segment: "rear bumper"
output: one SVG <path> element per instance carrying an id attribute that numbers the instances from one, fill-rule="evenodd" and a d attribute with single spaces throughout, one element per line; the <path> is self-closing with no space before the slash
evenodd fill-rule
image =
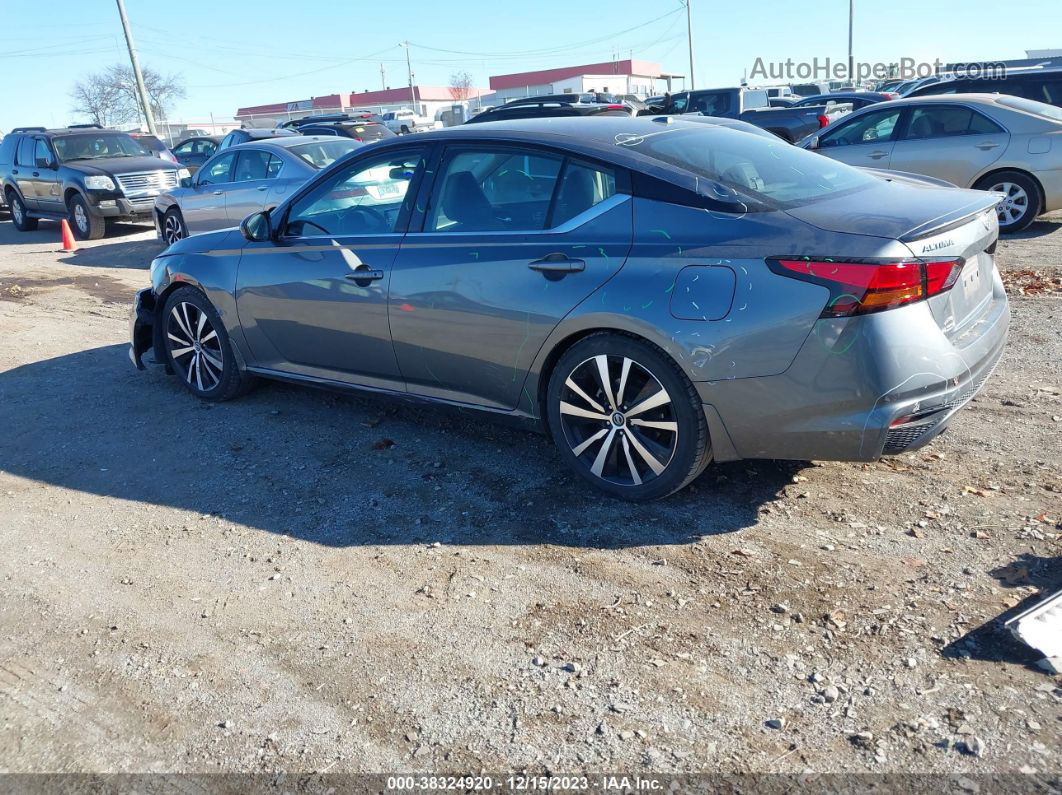
<path id="1" fill-rule="evenodd" d="M 869 461 L 919 448 L 941 433 L 959 410 L 983 387 L 1003 355 L 1009 327 L 1009 306 L 998 275 L 991 300 L 972 328 L 962 333 L 963 348 L 955 347 L 938 327 L 924 303 L 860 318 L 820 321 L 788 370 L 779 376 L 696 383 L 708 418 L 718 417 L 712 438 L 717 461 L 738 458 Z"/>
<path id="2" fill-rule="evenodd" d="M 131 342 L 129 350 L 129 356 L 134 366 L 140 370 L 145 369 L 142 359 L 143 354 L 153 347 L 156 306 L 155 296 L 151 288 L 146 288 L 137 292 L 130 316 L 130 334 Z"/>
<path id="3" fill-rule="evenodd" d="M 1054 169 L 1047 171 L 1036 172 L 1035 175 L 1039 180 L 1044 190 L 1044 203 L 1043 212 L 1051 212 L 1062 209 L 1062 169 Z"/>

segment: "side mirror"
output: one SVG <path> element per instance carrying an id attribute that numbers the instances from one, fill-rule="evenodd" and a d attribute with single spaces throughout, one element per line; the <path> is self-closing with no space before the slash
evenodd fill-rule
<path id="1" fill-rule="evenodd" d="M 261 211 L 253 214 L 247 217 L 240 223 L 239 228 L 241 233 L 247 241 L 256 242 L 266 242 L 272 239 L 272 225 L 270 215 L 268 211 Z"/>
<path id="2" fill-rule="evenodd" d="M 36 168 L 41 169 L 56 169 L 56 163 L 52 159 L 48 158 L 43 158 L 39 157 L 35 159 Z"/>
<path id="3" fill-rule="evenodd" d="M 816 135 L 811 137 L 806 148 L 809 150 L 814 150 L 820 148 L 820 141 L 819 136 Z"/>
<path id="4" fill-rule="evenodd" d="M 193 177 L 189 176 L 180 178 L 179 183 L 180 187 L 185 188 L 191 188 L 193 185 Z"/>

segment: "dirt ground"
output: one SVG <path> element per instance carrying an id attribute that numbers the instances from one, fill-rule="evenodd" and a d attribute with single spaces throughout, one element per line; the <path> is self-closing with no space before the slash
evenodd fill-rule
<path id="1" fill-rule="evenodd" d="M 1002 241 L 996 255 L 1012 292 L 1012 339 L 998 372 L 943 436 L 923 451 L 868 464 L 751 461 L 711 467 L 692 487 L 663 502 L 635 507 L 589 492 L 566 474 L 546 437 L 486 423 L 476 416 L 271 384 L 227 405 L 202 404 L 157 366 L 137 373 L 127 359 L 129 303 L 159 245 L 144 227 L 128 227 L 73 254 L 59 254 L 55 224 L 22 235 L 0 216 L 0 772 L 473 771 L 1014 772 L 1051 776 L 1062 772 L 1062 679 L 1036 667 L 1037 656 L 999 631 L 997 623 L 1062 583 L 1062 215 Z"/>

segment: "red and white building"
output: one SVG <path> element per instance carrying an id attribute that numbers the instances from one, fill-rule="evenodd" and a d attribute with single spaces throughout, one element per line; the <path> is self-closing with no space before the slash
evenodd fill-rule
<path id="1" fill-rule="evenodd" d="M 493 94 L 489 99 L 490 104 L 497 105 L 516 98 L 550 94 L 599 92 L 619 95 L 633 94 L 643 98 L 672 88 L 672 82 L 685 77 L 662 72 L 660 64 L 632 59 L 622 60 L 492 76 L 488 79 Z"/>
<path id="2" fill-rule="evenodd" d="M 248 125 L 255 120 L 272 120 L 279 121 L 326 113 L 346 112 L 363 109 L 378 112 L 410 108 L 419 115 L 434 119 L 438 111 L 451 109 L 454 104 L 467 104 L 454 98 L 449 87 L 416 85 L 414 86 L 353 93 L 333 94 L 290 102 L 244 107 L 239 108 L 234 118 Z M 468 104 L 475 108 L 477 95 L 489 93 L 486 89 L 472 87 Z"/>

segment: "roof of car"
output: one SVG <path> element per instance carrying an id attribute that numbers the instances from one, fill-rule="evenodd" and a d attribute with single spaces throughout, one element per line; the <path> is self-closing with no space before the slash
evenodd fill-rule
<path id="1" fill-rule="evenodd" d="M 294 135 L 298 135 L 298 131 L 282 128 L 241 128 L 242 132 L 247 133 L 250 138 L 255 139 L 264 138 L 285 137 Z"/>
<path id="2" fill-rule="evenodd" d="M 902 105 L 925 104 L 948 102 L 962 102 L 994 104 L 1001 98 L 1010 95 L 997 93 L 972 93 L 932 94 L 898 98 L 889 102 L 890 106 L 895 104 Z"/>
<path id="3" fill-rule="evenodd" d="M 198 135 L 194 136 L 189 136 L 179 139 L 175 145 L 179 145 L 188 141 L 203 140 L 208 140 L 216 143 L 220 143 L 224 136 L 210 135 Z"/>
<path id="4" fill-rule="evenodd" d="M 279 136 L 272 138 L 250 141 L 226 148 L 225 151 L 254 148 L 266 148 L 289 149 L 300 145 L 318 142 L 324 143 L 338 141 L 353 140 L 334 136 L 294 135 L 292 136 Z"/>

